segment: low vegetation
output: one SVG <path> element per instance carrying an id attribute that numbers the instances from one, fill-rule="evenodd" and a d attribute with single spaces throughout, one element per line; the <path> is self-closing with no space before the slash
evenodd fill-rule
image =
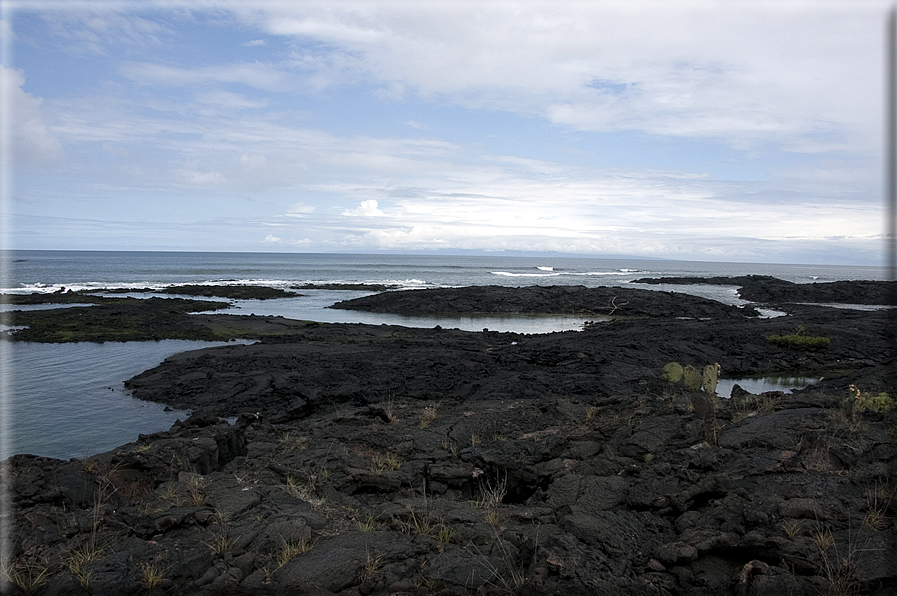
<path id="1" fill-rule="evenodd" d="M 806 334 L 806 330 L 801 324 L 791 334 L 776 334 L 768 335 L 766 338 L 770 343 L 791 349 L 800 350 L 815 350 L 823 348 L 829 345 L 831 340 L 827 337 L 810 335 Z"/>

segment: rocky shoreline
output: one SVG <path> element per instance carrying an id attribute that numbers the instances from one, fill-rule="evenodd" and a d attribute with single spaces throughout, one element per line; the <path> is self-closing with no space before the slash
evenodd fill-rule
<path id="1" fill-rule="evenodd" d="M 748 301 L 766 303 L 829 303 L 875 305 L 897 305 L 897 282 L 857 281 L 842 281 L 822 283 L 798 284 L 768 276 L 748 275 L 749 276 L 698 278 L 687 277 L 673 278 L 645 278 L 636 280 L 632 283 L 690 285 L 699 284 L 722 285 L 737 285 L 740 298 Z"/>
<path id="2" fill-rule="evenodd" d="M 388 292 L 337 305 L 380 312 L 576 312 L 605 317 L 582 331 L 538 335 L 361 325 L 322 324 L 265 317 L 191 315 L 200 327 L 262 338 L 260 343 L 201 350 L 173 357 L 127 382 L 136 397 L 193 409 L 195 415 L 170 429 L 94 457 L 66 462 L 25 455 L 13 456 L 6 471 L 15 520 L 5 587 L 12 594 L 446 594 L 896 594 L 897 574 L 897 413 L 856 407 L 856 394 L 897 396 L 890 311 L 861 311 L 795 304 L 814 300 L 763 301 L 786 316 L 762 319 L 752 307 L 738 308 L 679 294 L 622 288 L 487 288 Z M 731 377 L 811 371 L 825 380 L 801 391 L 752 395 L 736 387 L 729 399 L 716 399 L 708 437 L 692 392 L 661 377 L 669 361 L 700 366 L 716 363 Z M 847 304 L 862 304 L 864 288 L 856 286 Z M 825 342 L 772 341 L 776 338 L 825 338 Z"/>

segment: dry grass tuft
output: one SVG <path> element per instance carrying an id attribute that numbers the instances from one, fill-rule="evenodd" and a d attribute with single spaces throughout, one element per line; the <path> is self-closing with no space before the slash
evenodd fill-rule
<path id="1" fill-rule="evenodd" d="M 142 562 L 138 568 L 140 585 L 148 592 L 152 592 L 159 587 L 164 579 L 165 571 L 158 561 L 153 561 L 149 562 Z"/>
<path id="2" fill-rule="evenodd" d="M 276 557 L 277 568 L 282 567 L 288 563 L 294 558 L 310 551 L 312 546 L 307 540 L 301 540 L 296 542 L 288 542 L 284 541 L 278 551 Z"/>
<path id="3" fill-rule="evenodd" d="M 419 424 L 419 429 L 425 429 L 429 427 L 436 418 L 438 413 L 438 409 L 436 404 L 430 404 L 425 407 L 421 414 Z"/>
<path id="4" fill-rule="evenodd" d="M 32 596 L 49 581 L 50 575 L 48 567 L 44 563 L 30 562 L 26 562 L 7 567 L 0 568 L 0 576 L 17 587 L 27 596 Z"/>
<path id="5" fill-rule="evenodd" d="M 384 567 L 384 555 L 380 554 L 378 555 L 373 555 L 369 549 L 366 553 L 366 557 L 363 570 L 362 581 L 365 582 L 370 580 Z"/>
<path id="6" fill-rule="evenodd" d="M 799 535 L 803 528 L 800 520 L 792 520 L 790 519 L 783 522 L 782 529 L 788 538 L 792 539 Z"/>

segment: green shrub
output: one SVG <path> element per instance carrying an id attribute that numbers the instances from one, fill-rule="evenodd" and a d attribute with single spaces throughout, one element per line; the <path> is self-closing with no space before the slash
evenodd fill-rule
<path id="1" fill-rule="evenodd" d="M 852 390 L 851 392 L 855 397 L 858 406 L 865 410 L 877 412 L 887 412 L 895 409 L 895 401 L 887 393 L 883 392 L 876 394 L 863 394 L 856 390 L 854 394 L 855 386 L 851 386 Z"/>
<path id="2" fill-rule="evenodd" d="M 788 348 L 803 350 L 809 350 L 822 348 L 828 345 L 831 341 L 829 337 L 805 335 L 806 330 L 801 324 L 791 334 L 777 334 L 766 336 L 767 341 Z"/>
<path id="3" fill-rule="evenodd" d="M 859 416 L 866 410 L 877 412 L 885 412 L 894 410 L 897 405 L 894 400 L 886 392 L 863 394 L 856 385 L 851 384 L 849 387 L 849 397 L 842 401 L 841 406 L 843 410 L 850 422 L 855 423 L 859 420 Z"/>

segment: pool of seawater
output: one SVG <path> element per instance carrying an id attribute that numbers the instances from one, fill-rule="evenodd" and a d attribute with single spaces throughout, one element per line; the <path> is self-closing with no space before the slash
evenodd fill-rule
<path id="1" fill-rule="evenodd" d="M 67 304 L 48 303 L 20 305 L 14 304 L 0 303 L 0 313 L 6 312 L 25 311 L 30 311 L 51 310 L 63 308 L 69 308 L 93 306 L 93 303 L 65 303 Z"/>
<path id="2" fill-rule="evenodd" d="M 123 386 L 124 381 L 177 353 L 226 343 L 176 340 L 165 340 L 156 342 L 124 342 L 51 344 L 0 341 L 0 370 L 5 378 L 2 418 L 5 422 L 0 443 L 0 461 L 18 452 L 64 459 L 101 453 L 137 439 L 139 434 L 167 430 L 178 418 L 184 419 L 190 412 L 181 410 L 166 410 L 164 405 L 134 399 Z"/>
<path id="3" fill-rule="evenodd" d="M 720 379 L 717 388 L 717 396 L 725 398 L 730 398 L 733 386 L 737 384 L 743 389 L 753 394 L 759 394 L 770 391 L 781 391 L 788 394 L 795 389 L 801 389 L 822 380 L 822 377 L 814 376 L 764 376 L 733 379 Z"/>
<path id="4" fill-rule="evenodd" d="M 586 321 L 608 320 L 608 317 L 597 316 L 555 315 L 503 315 L 407 316 L 327 308 L 336 302 L 373 294 L 364 292 L 341 290 L 303 290 L 304 296 L 263 300 L 234 300 L 230 308 L 214 312 L 220 314 L 268 316 L 282 316 L 289 319 L 306 320 L 328 323 L 344 323 L 387 324 L 421 328 L 432 328 L 438 325 L 447 329 L 459 329 L 467 331 L 480 331 L 487 329 L 493 331 L 529 334 L 548 333 L 556 331 L 581 330 Z"/>

